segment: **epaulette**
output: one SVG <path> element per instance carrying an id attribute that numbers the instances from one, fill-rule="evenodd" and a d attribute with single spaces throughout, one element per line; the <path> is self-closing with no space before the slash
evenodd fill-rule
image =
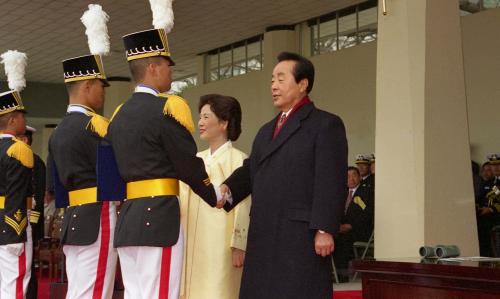
<path id="1" fill-rule="evenodd" d="M 32 150 L 30 146 L 23 142 L 15 138 L 13 138 L 14 143 L 8 148 L 7 153 L 8 156 L 13 158 L 17 160 L 24 166 L 28 168 L 33 168 L 34 164 L 34 159 Z"/>
<path id="2" fill-rule="evenodd" d="M 109 124 L 109 120 L 106 118 L 100 115 L 94 113 L 90 113 L 91 118 L 86 128 L 100 136 L 102 138 L 106 136 Z"/>
<path id="3" fill-rule="evenodd" d="M 112 122 L 114 118 L 119 111 L 123 105 L 123 103 L 121 104 L 117 107 L 113 113 L 111 118 L 109 122 Z"/>
<path id="4" fill-rule="evenodd" d="M 194 124 L 190 108 L 185 99 L 179 96 L 175 95 L 160 94 L 157 96 L 167 99 L 164 108 L 163 113 L 168 116 L 174 119 L 183 126 L 191 133 L 195 132 Z"/>

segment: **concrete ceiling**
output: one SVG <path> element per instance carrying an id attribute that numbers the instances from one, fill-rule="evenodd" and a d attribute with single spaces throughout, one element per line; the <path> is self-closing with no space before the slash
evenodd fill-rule
<path id="1" fill-rule="evenodd" d="M 62 70 L 61 61 L 68 58 L 89 54 L 84 27 L 79 19 L 90 3 L 99 3 L 110 16 L 108 28 L 111 39 L 112 54 L 104 59 L 107 76 L 120 76 L 129 77 L 129 72 L 124 56 L 121 37 L 129 33 L 151 28 L 151 12 L 148 0 L 103 0 L 99 1 L 77 0 L 0 0 L 0 10 L 2 14 L 0 21 L 0 53 L 10 49 L 16 49 L 28 53 L 27 80 L 32 81 L 57 83 L 62 82 Z M 174 2 L 175 26 L 169 37 L 170 47 L 177 64 L 174 71 L 175 77 L 179 78 L 196 72 L 196 55 L 203 52 L 263 33 L 266 27 L 281 24 L 293 24 L 364 1 L 359 0 L 178 0 Z M 0 79 L 5 81 L 5 75 L 2 69 Z"/>

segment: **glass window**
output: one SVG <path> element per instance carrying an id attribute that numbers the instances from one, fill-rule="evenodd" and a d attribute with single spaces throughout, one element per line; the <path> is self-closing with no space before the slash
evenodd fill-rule
<path id="1" fill-rule="evenodd" d="M 249 71 L 256 70 L 262 70 L 263 64 L 262 43 L 262 41 L 257 41 L 247 45 L 247 60 L 246 58 L 248 72 Z"/>
<path id="2" fill-rule="evenodd" d="M 218 53 L 216 54 L 212 54 L 207 57 L 208 62 L 207 64 L 209 72 L 208 79 L 208 81 L 215 81 L 219 79 L 218 71 L 219 67 L 219 58 Z"/>
<path id="3" fill-rule="evenodd" d="M 371 0 L 358 5 L 349 7 L 309 21 L 309 25 L 311 30 L 311 51 L 313 55 L 336 51 L 342 49 L 351 47 L 361 43 L 366 43 L 376 40 L 377 34 L 377 19 L 378 15 L 377 6 L 377 1 Z"/>
<path id="4" fill-rule="evenodd" d="M 327 21 L 314 26 L 313 27 L 313 36 L 316 37 L 312 40 L 316 40 L 314 52 L 317 54 L 325 53 L 326 52 L 330 52 L 338 50 L 337 43 L 337 19 L 332 19 L 334 20 Z M 319 35 L 319 39 L 317 38 Z"/>
<path id="5" fill-rule="evenodd" d="M 247 67 L 246 50 L 246 46 L 244 45 L 233 49 L 233 76 L 236 76 L 244 74 L 247 72 Z"/>
<path id="6" fill-rule="evenodd" d="M 378 14 L 377 7 L 373 7 L 365 10 L 359 11 L 359 15 L 358 19 L 359 21 L 358 29 L 358 33 L 359 41 L 362 43 L 370 42 L 376 40 L 377 32 L 377 24 Z"/>
<path id="7" fill-rule="evenodd" d="M 339 30 L 338 47 L 339 49 L 348 48 L 357 45 L 357 19 L 356 12 L 339 18 Z"/>
<path id="8" fill-rule="evenodd" d="M 197 84 L 197 78 L 195 74 L 192 75 L 181 79 L 174 80 L 171 85 L 171 89 L 168 94 L 172 94 L 181 95 L 184 90 L 190 87 L 198 85 Z"/>
<path id="9" fill-rule="evenodd" d="M 231 75 L 232 69 L 232 54 L 231 50 L 227 51 L 221 52 L 219 54 L 219 79 L 224 79 L 229 78 L 233 75 Z"/>
<path id="10" fill-rule="evenodd" d="M 251 39 L 242 41 L 222 48 L 210 51 L 207 57 L 207 75 L 208 81 L 214 81 L 228 78 L 245 74 L 251 71 L 262 69 L 263 62 L 262 45 L 262 36 L 258 36 Z"/>

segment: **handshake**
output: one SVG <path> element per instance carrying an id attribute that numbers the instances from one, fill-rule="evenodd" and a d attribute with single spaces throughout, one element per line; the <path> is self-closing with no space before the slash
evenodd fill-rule
<path id="1" fill-rule="evenodd" d="M 214 186 L 217 197 L 217 201 L 216 208 L 219 209 L 223 208 L 223 207 L 227 201 L 228 202 L 232 205 L 232 198 L 230 190 L 228 186 L 224 184 L 223 184 L 218 187 L 218 188 Z"/>

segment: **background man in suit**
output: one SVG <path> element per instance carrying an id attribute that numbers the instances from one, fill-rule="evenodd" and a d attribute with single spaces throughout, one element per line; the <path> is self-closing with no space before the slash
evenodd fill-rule
<path id="1" fill-rule="evenodd" d="M 347 282 L 347 270 L 349 261 L 352 259 L 353 245 L 354 241 L 368 241 L 374 228 L 374 211 L 373 188 L 367 186 L 361 183 L 361 176 L 359 170 L 355 167 L 348 167 L 348 185 L 349 192 L 345 203 L 344 214 L 340 227 L 339 234 L 335 237 L 336 249 L 334 255 L 334 259 L 340 282 Z"/>
<path id="2" fill-rule="evenodd" d="M 229 210 L 251 193 L 253 198 L 247 247 L 247 252 L 240 293 L 240 299 L 293 298 L 332 298 L 331 266 L 329 257 L 334 248 L 333 237 L 337 232 L 346 196 L 347 144 L 344 125 L 339 117 L 316 108 L 307 95 L 312 91 L 314 80 L 314 67 L 310 61 L 297 54 L 285 52 L 278 55 L 278 63 L 273 70 L 271 87 L 273 103 L 281 112 L 261 128 L 254 141 L 251 156 L 226 181 L 221 187 L 222 194 L 230 194 L 224 209 Z"/>

